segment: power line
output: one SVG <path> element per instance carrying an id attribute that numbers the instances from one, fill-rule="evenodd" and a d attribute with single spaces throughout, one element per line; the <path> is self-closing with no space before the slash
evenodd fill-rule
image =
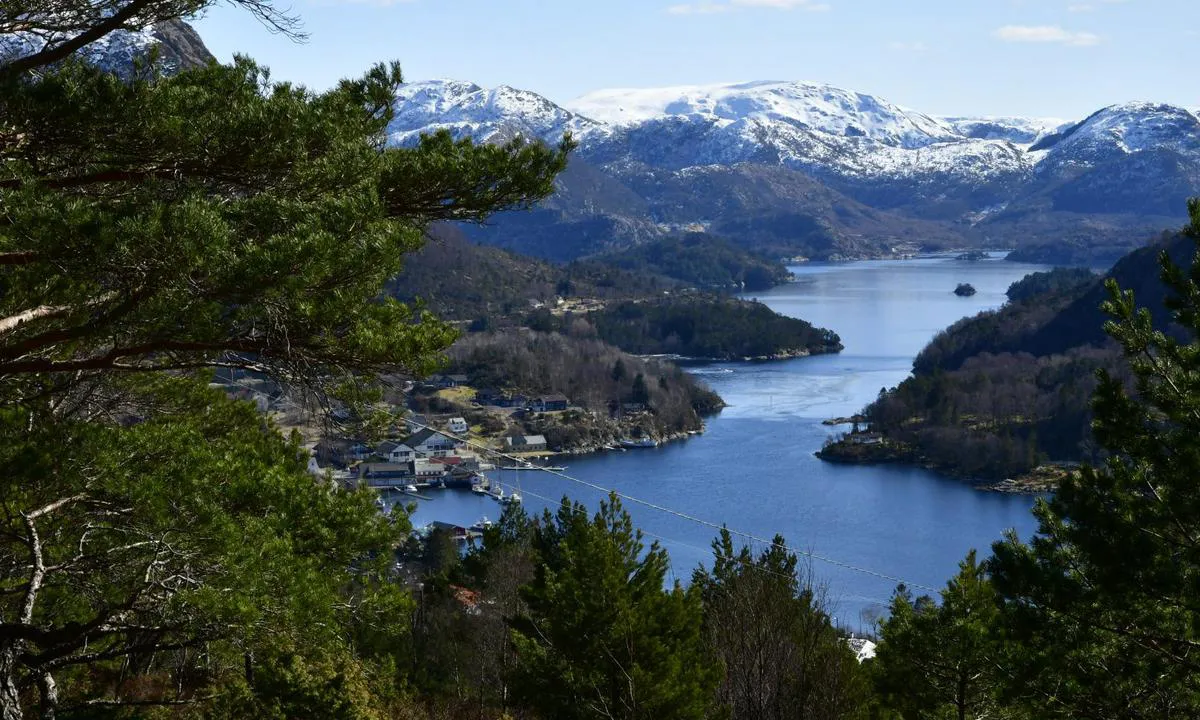
<path id="1" fill-rule="evenodd" d="M 563 472 L 536 465 L 526 460 L 443 430 L 405 419 L 406 423 L 420 429 L 436 432 L 469 446 L 511 461 L 532 470 L 537 470 L 621 499 L 719 531 L 724 530 L 736 536 L 771 547 L 777 547 L 787 552 L 806 557 L 837 567 L 909 587 L 937 593 L 938 589 L 921 583 L 911 582 L 899 577 L 876 571 L 813 552 L 794 549 L 785 544 L 762 538 L 751 533 L 730 528 L 663 505 L 632 496 L 568 475 Z"/>

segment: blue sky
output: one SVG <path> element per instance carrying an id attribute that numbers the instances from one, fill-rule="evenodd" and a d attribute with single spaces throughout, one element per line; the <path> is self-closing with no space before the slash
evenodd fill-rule
<path id="1" fill-rule="evenodd" d="M 1200 76 L 1195 69 L 1200 37 L 1200 0 L 623 0 L 293 0 L 292 11 L 301 17 L 310 38 L 302 45 L 269 33 L 244 12 L 222 4 L 195 23 L 209 47 L 222 61 L 241 51 L 270 66 L 274 77 L 323 88 L 380 60 L 401 60 L 407 79 L 456 78 L 490 86 L 502 84 L 533 90 L 561 103 L 593 89 L 673 85 L 752 80 L 811 80 L 867 92 L 931 114 L 1017 115 L 1077 118 L 1116 101 L 1151 100 L 1200 107 Z"/>

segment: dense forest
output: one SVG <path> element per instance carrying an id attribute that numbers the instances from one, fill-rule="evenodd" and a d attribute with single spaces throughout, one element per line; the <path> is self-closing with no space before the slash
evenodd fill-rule
<path id="1" fill-rule="evenodd" d="M 725 239 L 703 233 L 690 233 L 680 237 L 669 237 L 619 252 L 598 256 L 595 261 L 630 270 L 669 277 L 703 289 L 731 291 L 761 291 L 789 281 L 792 275 L 779 260 L 758 255 Z"/>
<path id="2" fill-rule="evenodd" d="M 473 244 L 456 225 L 442 224 L 432 229 L 422 247 L 406 256 L 402 272 L 388 282 L 388 294 L 406 302 L 420 300 L 448 321 L 476 321 L 479 325 L 498 326 L 517 324 L 535 303 L 553 305 L 556 298 L 591 298 L 601 300 L 643 297 L 683 286 L 670 278 L 641 271 L 629 271 L 607 263 L 578 263 L 564 267 L 497 248 Z"/>
<path id="3" fill-rule="evenodd" d="M 1129 382 L 1129 371 L 1116 344 L 1103 334 L 1101 305 L 1104 286 L 1100 278 L 1085 270 L 1060 269 L 1031 274 L 1010 286 L 1006 306 L 963 319 L 940 333 L 915 358 L 913 375 L 895 388 L 884 391 L 864 412 L 872 432 L 882 433 L 884 442 L 864 445 L 853 435 L 820 451 L 829 460 L 915 462 L 968 478 L 998 480 L 1024 474 L 1045 462 L 1098 461 L 1101 456 L 1091 432 L 1091 398 L 1097 386 L 1096 373 L 1102 369 Z M 1155 251 L 1162 250 L 1176 258 L 1190 241 L 1177 236 L 1156 248 L 1135 252 L 1115 266 L 1110 276 L 1160 308 L 1152 316 L 1161 327 L 1168 325 L 1161 309 L 1165 295 L 1155 279 Z"/>
<path id="4" fill-rule="evenodd" d="M 696 358 L 728 360 L 750 358 L 767 358 L 837 352 L 842 349 L 839 336 L 832 331 L 815 327 L 805 321 L 780 315 L 761 303 L 715 296 L 690 296 L 642 302 L 628 301 L 613 304 L 587 315 L 587 320 L 600 338 L 629 352 L 640 354 L 670 354 Z"/>

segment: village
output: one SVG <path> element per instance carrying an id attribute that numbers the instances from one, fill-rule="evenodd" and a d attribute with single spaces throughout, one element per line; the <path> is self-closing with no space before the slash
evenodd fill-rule
<path id="1" fill-rule="evenodd" d="M 525 427 L 612 421 L 608 418 L 595 419 L 596 412 L 572 405 L 570 398 L 558 393 L 532 396 L 516 392 L 472 388 L 465 374 L 434 375 L 419 383 L 406 383 L 402 392 L 386 409 L 397 417 L 382 439 L 372 440 L 323 435 L 308 444 L 311 452 L 309 470 L 319 476 L 332 475 L 333 479 L 348 488 L 368 488 L 379 492 L 381 509 L 398 493 L 419 500 L 429 499 L 429 490 L 459 490 L 485 494 L 504 504 L 521 502 L 520 492 L 492 481 L 488 472 L 516 468 L 525 469 L 562 470 L 545 464 L 547 458 L 571 449 L 549 443 L 545 435 L 526 431 Z M 649 437 L 616 439 L 593 449 L 618 451 L 658 446 L 658 441 Z M 240 395 L 256 398 L 261 408 L 273 414 L 284 425 L 290 424 L 279 408 L 284 402 L 268 400 L 265 394 L 243 390 Z M 612 411 L 632 418 L 651 412 L 644 405 L 623 404 Z M 482 528 L 445 527 L 457 541 L 477 536 Z M 400 400 L 428 411 L 418 412 L 394 401 Z M 315 430 L 308 428 L 310 439 Z"/>

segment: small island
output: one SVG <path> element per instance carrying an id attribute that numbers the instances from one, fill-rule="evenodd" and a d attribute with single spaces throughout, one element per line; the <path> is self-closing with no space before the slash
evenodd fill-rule
<path id="1" fill-rule="evenodd" d="M 974 295 L 978 292 L 970 283 L 959 283 L 953 292 L 958 296 L 963 297 L 969 297 Z"/>

